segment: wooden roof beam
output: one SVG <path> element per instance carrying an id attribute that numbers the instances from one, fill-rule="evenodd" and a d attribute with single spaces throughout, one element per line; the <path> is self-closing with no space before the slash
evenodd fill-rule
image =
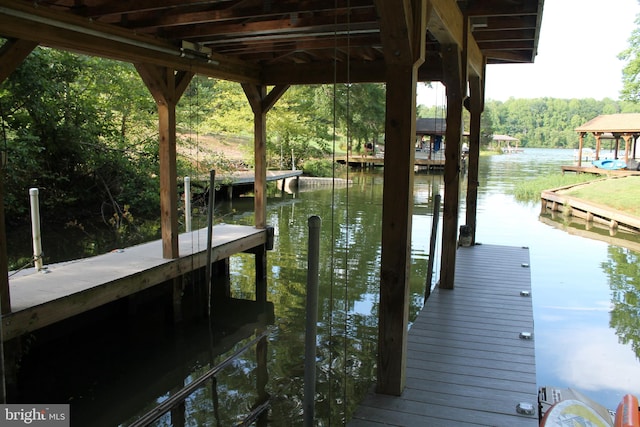
<path id="1" fill-rule="evenodd" d="M 464 46 L 464 17 L 456 3 L 448 0 L 430 0 L 428 3 L 428 30 L 441 45 L 446 44 L 456 44 L 461 50 Z M 467 39 L 468 70 L 470 75 L 475 75 L 484 78 L 484 60 L 483 55 L 470 31 Z"/>
<path id="2" fill-rule="evenodd" d="M 160 27 L 202 24 L 214 21 L 218 23 L 229 21 L 239 21 L 248 22 L 252 20 L 260 20 L 294 14 L 336 14 L 340 17 L 359 9 L 372 9 L 372 4 L 370 0 L 340 0 L 337 6 L 333 3 L 325 0 L 289 1 L 280 0 L 271 4 L 269 9 L 265 10 L 263 2 L 254 5 L 222 8 L 214 10 L 199 10 L 187 13 L 176 8 L 168 9 L 161 14 L 147 15 L 137 18 L 129 18 L 126 24 L 129 28 L 144 29 L 152 29 Z"/>
<path id="3" fill-rule="evenodd" d="M 38 44 L 32 41 L 11 39 L 6 41 L 0 48 L 0 84 L 16 69 L 33 50 Z"/>
<path id="4" fill-rule="evenodd" d="M 473 1 L 467 2 L 466 10 L 469 16 L 512 16 L 535 15 L 539 13 L 538 1 L 524 0 L 475 0 Z M 504 12 L 501 14 L 496 11 L 513 11 L 511 12 Z"/>
<path id="5" fill-rule="evenodd" d="M 56 48 L 133 63 L 140 62 L 181 70 L 188 70 L 211 77 L 240 82 L 259 82 L 259 71 L 257 67 L 236 59 L 229 58 L 221 55 L 213 54 L 210 61 L 185 55 L 178 47 L 154 38 L 136 34 L 128 30 L 88 20 L 84 18 L 41 7 L 35 7 L 29 3 L 6 0 L 0 0 L 0 36 L 25 40 Z"/>

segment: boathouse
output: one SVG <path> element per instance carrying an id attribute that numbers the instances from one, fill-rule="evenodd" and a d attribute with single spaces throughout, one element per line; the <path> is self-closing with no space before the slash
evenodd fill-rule
<path id="1" fill-rule="evenodd" d="M 484 83 L 488 65 L 531 63 L 536 57 L 544 0 L 474 1 L 432 0 L 340 0 L 333 2 L 312 1 L 166 0 L 119 2 L 100 0 L 52 0 L 45 2 L 22 0 L 0 0 L 0 36 L 6 39 L 0 50 L 0 82 L 4 81 L 34 48 L 40 45 L 133 63 L 157 104 L 158 111 L 162 241 L 156 250 L 163 259 L 180 258 L 177 212 L 176 167 L 176 105 L 195 74 L 241 83 L 254 115 L 255 229 L 266 229 L 266 164 L 265 149 L 269 111 L 291 85 L 379 82 L 386 83 L 385 154 L 377 380 L 376 391 L 381 394 L 401 395 L 405 387 L 407 366 L 408 306 L 416 123 L 416 87 L 418 82 L 440 81 L 446 86 L 446 110 L 443 229 L 439 287 L 452 290 L 455 281 L 461 172 L 459 166 L 463 125 L 463 107 L 470 111 L 468 181 L 466 200 L 466 224 L 475 240 L 480 127 L 484 103 Z M 0 291 L 3 318 L 11 314 L 13 304 L 7 269 L 4 219 L 0 203 Z"/>
<path id="2" fill-rule="evenodd" d="M 582 152 L 584 144 L 584 139 L 587 134 L 591 134 L 596 138 L 595 156 L 595 160 L 599 160 L 602 149 L 602 140 L 615 140 L 613 159 L 619 159 L 620 140 L 624 140 L 624 161 L 627 162 L 631 159 L 636 159 L 636 149 L 638 137 L 640 137 L 640 113 L 621 113 L 619 114 L 599 115 L 578 127 L 574 130 L 579 133 L 579 145 L 577 159 L 577 166 L 582 167 Z"/>

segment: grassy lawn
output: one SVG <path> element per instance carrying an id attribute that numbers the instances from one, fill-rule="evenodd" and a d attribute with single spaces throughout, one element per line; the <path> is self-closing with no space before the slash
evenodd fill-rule
<path id="1" fill-rule="evenodd" d="M 560 193 L 595 203 L 608 206 L 612 208 L 628 214 L 640 217 L 640 176 L 632 176 L 621 178 L 612 178 L 604 180 L 600 180 L 583 185 L 580 185 Z"/>

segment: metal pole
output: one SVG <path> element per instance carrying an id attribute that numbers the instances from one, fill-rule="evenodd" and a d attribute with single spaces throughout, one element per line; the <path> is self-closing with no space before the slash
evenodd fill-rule
<path id="1" fill-rule="evenodd" d="M 192 229 L 192 223 L 191 198 L 190 177 L 186 176 L 184 178 L 184 195 L 185 199 L 184 203 L 185 217 L 185 231 L 189 233 Z"/>
<path id="2" fill-rule="evenodd" d="M 432 222 L 428 260 L 427 273 L 425 294 L 424 303 L 429 298 L 431 290 L 431 286 L 433 273 L 434 257 L 435 247 L 437 235 L 437 231 L 441 199 L 441 194 L 434 195 L 434 206 Z"/>
<path id="3" fill-rule="evenodd" d="M 308 250 L 307 281 L 306 312 L 305 355 L 304 374 L 304 398 L 303 402 L 304 418 L 304 427 L 310 427 L 314 426 L 315 410 L 314 405 L 315 401 L 316 383 L 316 342 L 318 310 L 319 256 L 319 250 L 321 219 L 317 216 L 311 216 L 308 220 L 309 235 Z"/>
<path id="4" fill-rule="evenodd" d="M 213 238 L 213 216 L 215 192 L 215 170 L 211 170 L 210 173 L 209 192 L 208 197 L 208 228 L 207 247 L 206 272 L 205 274 L 207 282 L 207 314 L 209 318 L 211 314 L 212 283 L 211 272 L 212 242 Z"/>
<path id="5" fill-rule="evenodd" d="M 43 269 L 42 252 L 42 245 L 40 227 L 39 198 L 39 192 L 38 188 L 30 188 L 29 190 L 31 209 L 31 217 L 33 249 L 33 253 L 34 265 L 37 271 L 41 271 Z"/>

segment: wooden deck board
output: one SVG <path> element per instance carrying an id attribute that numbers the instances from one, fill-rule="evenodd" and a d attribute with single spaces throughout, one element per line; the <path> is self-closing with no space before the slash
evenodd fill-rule
<path id="1" fill-rule="evenodd" d="M 516 411 L 516 404 L 527 401 L 537 407 L 537 394 L 534 341 L 519 338 L 521 332 L 533 332 L 532 298 L 520 296 L 520 291 L 531 291 L 528 248 L 488 245 L 480 245 L 469 248 L 459 248 L 457 255 L 455 286 L 453 290 L 436 289 L 412 325 L 408 335 L 406 386 L 402 396 L 391 396 L 369 393 L 354 414 L 349 427 L 382 425 L 405 426 L 538 426 L 537 414 L 532 416 L 519 415 Z"/>
<path id="2" fill-rule="evenodd" d="M 36 272 L 33 268 L 21 271 L 9 279 L 12 312 L 3 316 L 3 339 L 6 340 L 81 313 L 179 276 L 189 271 L 203 267 L 206 263 L 207 229 L 202 229 L 179 235 L 179 259 L 166 259 L 162 257 L 162 243 L 158 240 L 92 257 L 47 266 L 47 274 Z M 255 227 L 222 224 L 214 226 L 211 258 L 214 262 L 266 243 L 266 231 Z"/>

